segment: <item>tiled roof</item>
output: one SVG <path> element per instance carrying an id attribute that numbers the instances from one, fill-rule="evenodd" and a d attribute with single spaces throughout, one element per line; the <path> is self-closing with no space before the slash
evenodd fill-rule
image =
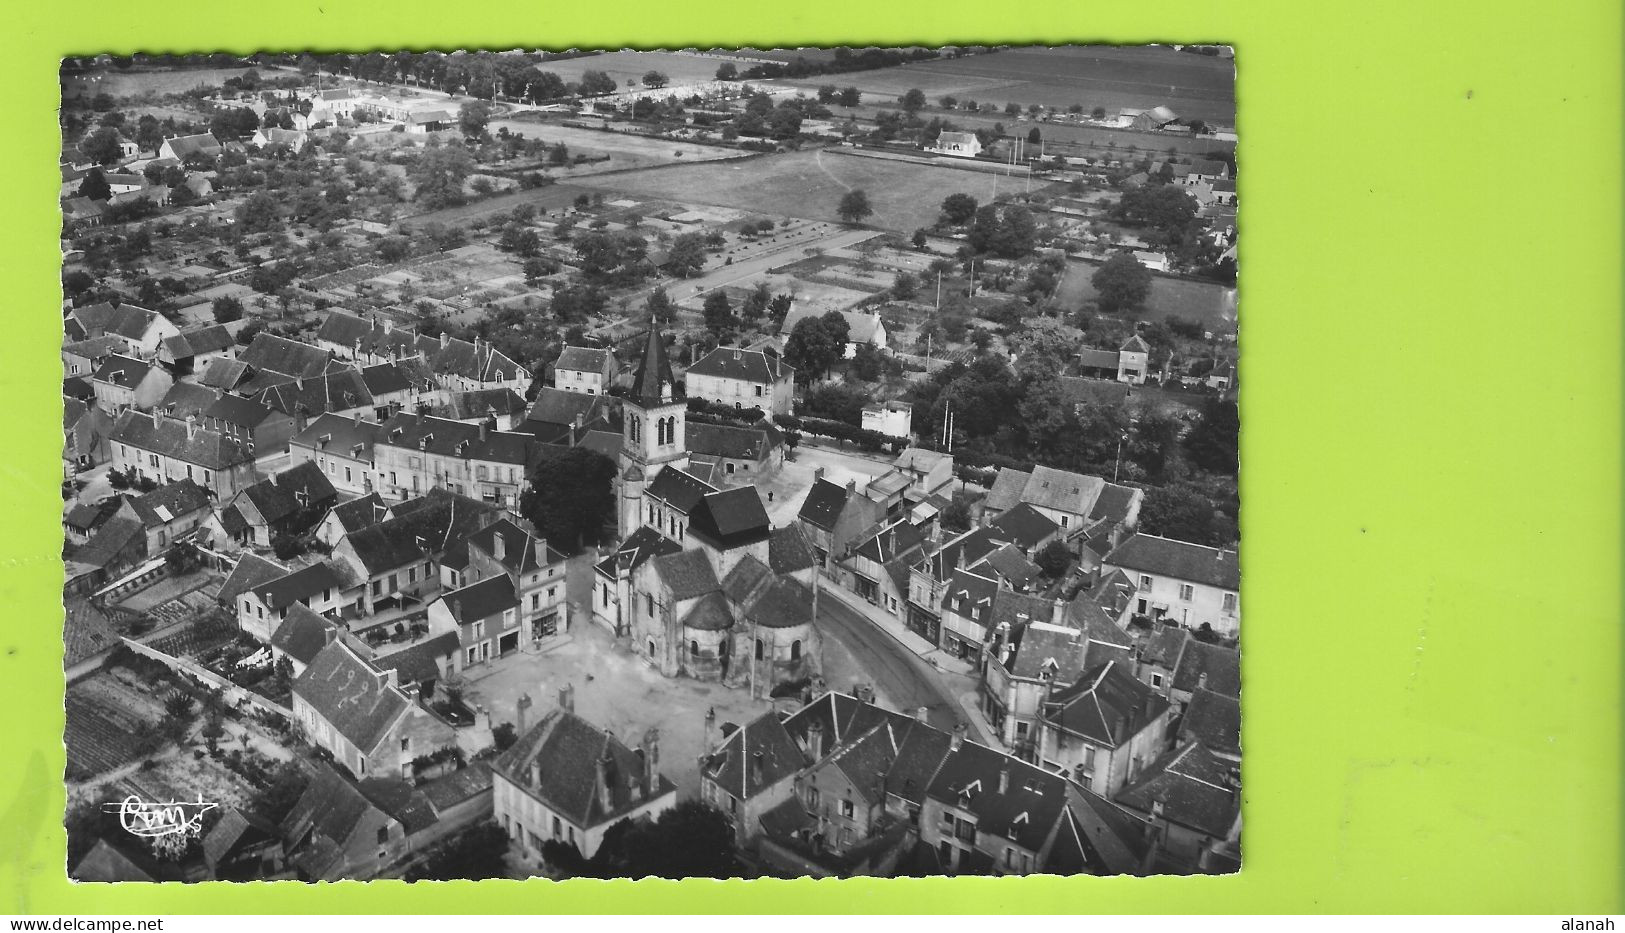
<path id="1" fill-rule="evenodd" d="M 631 389 L 632 398 L 646 406 L 662 403 L 667 397 L 678 399 L 683 397 L 675 382 L 670 361 L 658 328 L 652 320 L 642 353 L 633 371 Z"/>
<path id="2" fill-rule="evenodd" d="M 1173 690 L 1194 691 L 1200 686 L 1228 696 L 1239 697 L 1241 686 L 1239 652 L 1234 649 L 1206 643 L 1192 636 L 1186 643 L 1174 673 Z"/>
<path id="3" fill-rule="evenodd" d="M 601 561 L 595 568 L 600 572 L 611 577 L 634 570 L 653 557 L 680 552 L 681 546 L 663 535 L 657 530 L 645 525 L 634 532 L 620 544 L 615 554 Z"/>
<path id="4" fill-rule="evenodd" d="M 420 499 L 401 503 L 393 507 L 394 514 L 390 519 L 350 534 L 346 539 L 366 573 L 374 575 L 424 560 L 427 556 L 441 552 L 484 524 L 498 511 L 493 506 L 437 488 Z"/>
<path id="5" fill-rule="evenodd" d="M 296 603 L 290 607 L 286 618 L 277 626 L 270 639 L 270 645 L 303 664 L 309 665 L 321 650 L 338 636 L 339 625 L 302 604 Z"/>
<path id="6" fill-rule="evenodd" d="M 506 574 L 499 574 L 459 589 L 443 593 L 440 598 L 446 605 L 454 619 L 459 625 L 468 625 L 500 615 L 503 611 L 517 608 L 521 602 L 511 580 Z"/>
<path id="7" fill-rule="evenodd" d="M 1233 763 L 1216 757 L 1198 742 L 1187 742 L 1148 767 L 1132 784 L 1119 792 L 1116 798 L 1119 803 L 1141 813 L 1150 814 L 1154 804 L 1159 804 L 1162 818 L 1213 837 L 1222 838 L 1230 832 L 1239 811 L 1239 789 L 1230 786 Z"/>
<path id="8" fill-rule="evenodd" d="M 967 570 L 960 569 L 954 572 L 945 589 L 941 609 L 952 611 L 984 628 L 988 627 L 992 618 L 994 596 L 998 591 L 997 582 Z"/>
<path id="9" fill-rule="evenodd" d="M 1041 680 L 1047 675 L 1061 683 L 1074 683 L 1082 671 L 1085 643 L 1081 632 L 1069 627 L 1051 625 L 1047 619 L 1040 617 L 1014 632 L 1012 636 L 1013 645 L 1007 666 L 1012 676 L 1029 680 Z M 1001 591 L 995 598 L 995 605 L 1009 600 L 1014 595 Z M 1047 599 L 1043 605 L 1031 607 L 1039 612 L 1047 607 Z"/>
<path id="10" fill-rule="evenodd" d="M 460 648 L 459 634 L 454 631 L 448 631 L 388 655 L 374 658 L 372 663 L 381 670 L 394 670 L 397 675 L 397 682 L 403 685 L 418 684 L 439 678 L 441 673 L 440 662 L 456 655 Z"/>
<path id="11" fill-rule="evenodd" d="M 171 387 L 157 407 L 172 416 L 182 419 L 189 415 L 195 415 L 203 417 L 219 398 L 221 393 L 209 387 L 192 383 L 176 382 Z"/>
<path id="12" fill-rule="evenodd" d="M 754 599 L 743 607 L 745 616 L 755 624 L 765 628 L 784 628 L 811 624 L 813 620 L 812 611 L 813 597 L 811 592 L 793 577 L 773 577 L 768 586 L 758 589 Z"/>
<path id="13" fill-rule="evenodd" d="M 772 530 L 769 540 L 769 565 L 774 573 L 789 574 L 817 566 L 817 557 L 804 529 L 797 523 Z"/>
<path id="14" fill-rule="evenodd" d="M 179 517 L 209 508 L 210 500 L 208 492 L 189 478 L 160 486 L 152 492 L 130 499 L 132 506 L 146 527 L 150 528 L 162 526 Z"/>
<path id="15" fill-rule="evenodd" d="M 577 715 L 555 707 L 493 762 L 494 771 L 579 827 L 590 828 L 610 822 L 651 800 L 676 789 L 664 775 L 657 774 L 646 798 L 641 792 L 642 758 L 610 733 L 600 730 Z M 604 760 L 609 794 L 608 808 L 598 790 L 599 760 Z"/>
<path id="16" fill-rule="evenodd" d="M 731 796 L 741 800 L 749 800 L 765 789 L 798 772 L 809 763 L 806 756 L 776 714 L 768 713 L 751 721 L 728 736 L 701 764 L 702 774 Z"/>
<path id="17" fill-rule="evenodd" d="M 199 378 L 201 384 L 226 391 L 236 390 L 250 374 L 248 365 L 238 360 L 218 358 L 210 361 Z"/>
<path id="18" fill-rule="evenodd" d="M 1103 479 L 1039 465 L 1034 467 L 1020 500 L 1041 507 L 1088 515 L 1104 484 Z"/>
<path id="19" fill-rule="evenodd" d="M 824 531 L 833 531 L 835 524 L 846 501 L 847 495 L 846 487 L 823 478 L 819 478 L 814 482 L 802 504 L 798 514 L 800 520 Z"/>
<path id="20" fill-rule="evenodd" d="M 109 439 L 144 451 L 148 451 L 213 470 L 226 470 L 240 465 L 252 463 L 253 456 L 244 445 L 217 432 L 205 429 L 190 430 L 186 422 L 160 416 L 151 416 L 127 410 L 115 425 Z"/>
<path id="21" fill-rule="evenodd" d="M 273 416 L 272 409 L 256 401 L 227 392 L 222 394 L 203 411 L 203 417 L 212 421 L 227 424 L 247 430 L 254 430 Z"/>
<path id="22" fill-rule="evenodd" d="M 550 425 L 567 426 L 572 425 L 579 419 L 582 425 L 594 423 L 601 419 L 608 405 L 607 396 L 589 395 L 544 386 L 539 392 L 526 417 L 527 421 Z"/>
<path id="23" fill-rule="evenodd" d="M 1168 701 L 1133 676 L 1131 663 L 1113 661 L 1093 668 L 1070 686 L 1056 693 L 1044 704 L 1043 719 L 1070 733 L 1085 738 L 1097 747 L 1116 748 L 1125 744 L 1158 719 L 1169 707 Z"/>
<path id="24" fill-rule="evenodd" d="M 110 650 L 121 642 L 108 617 L 88 600 L 81 598 L 69 598 L 64 601 L 65 614 L 63 634 L 64 644 L 64 667 L 70 667 Z"/>
<path id="25" fill-rule="evenodd" d="M 221 325 L 215 324 L 184 331 L 177 335 L 165 339 L 163 343 L 166 350 L 177 360 L 212 352 L 218 352 L 235 347 L 235 339 L 227 328 Z"/>
<path id="26" fill-rule="evenodd" d="M 758 491 L 754 486 L 742 486 L 705 495 L 690 517 L 690 532 L 713 547 L 725 550 L 769 539 L 770 523 Z"/>
<path id="27" fill-rule="evenodd" d="M 700 597 L 693 607 L 682 618 L 681 623 L 684 628 L 702 631 L 722 631 L 733 627 L 734 619 L 726 598 L 721 591 L 712 591 Z"/>
<path id="28" fill-rule="evenodd" d="M 708 557 L 702 550 L 694 549 L 654 558 L 653 566 L 672 593 L 673 599 L 684 600 L 719 590 L 720 586 Z"/>
<path id="29" fill-rule="evenodd" d="M 1240 590 L 1239 564 L 1235 550 L 1215 548 L 1151 535 L 1137 533 L 1123 542 L 1105 558 L 1105 563 L 1128 570 L 1212 586 L 1231 591 Z"/>
<path id="30" fill-rule="evenodd" d="M 261 584 L 253 588 L 252 592 L 271 609 L 291 608 L 294 604 L 323 592 L 341 588 L 344 581 L 332 567 L 325 563 L 315 563 Z"/>
<path id="31" fill-rule="evenodd" d="M 663 501 L 676 510 L 686 515 L 691 514 L 705 495 L 717 491 L 716 487 L 696 478 L 678 467 L 670 466 L 662 468 L 645 492 L 646 496 Z"/>
<path id="32" fill-rule="evenodd" d="M 1059 526 L 1029 504 L 1022 503 L 996 517 L 990 524 L 1003 538 L 1025 549 L 1031 549 L 1060 530 Z"/>
<path id="33" fill-rule="evenodd" d="M 227 605 L 234 605 L 239 596 L 290 572 L 289 568 L 270 560 L 248 552 L 244 552 L 231 572 L 223 583 L 217 597 L 218 601 Z"/>
<path id="34" fill-rule="evenodd" d="M 187 136 L 181 136 L 165 139 L 176 157 L 183 159 L 187 156 L 195 153 L 205 155 L 217 155 L 222 148 L 220 142 L 210 133 L 204 133 Z"/>
<path id="35" fill-rule="evenodd" d="M 255 399 L 268 407 L 289 414 L 315 415 L 324 413 L 349 411 L 373 406 L 374 399 L 359 371 L 354 369 L 342 369 L 314 377 L 297 379 L 266 388 L 256 394 Z"/>
<path id="36" fill-rule="evenodd" d="M 255 336 L 253 340 L 239 355 L 239 361 L 257 370 L 266 370 L 290 376 L 309 378 L 321 375 L 326 371 L 333 355 L 328 351 L 302 342 L 262 332 Z"/>
<path id="37" fill-rule="evenodd" d="M 327 451 L 341 456 L 371 460 L 374 444 L 382 432 L 381 426 L 374 422 L 330 413 L 323 413 L 309 422 L 306 429 L 294 435 L 290 442 L 292 445 Z M 358 454 L 355 449 L 358 445 L 362 448 Z"/>
<path id="38" fill-rule="evenodd" d="M 690 453 L 739 460 L 762 461 L 767 457 L 774 446 L 772 434 L 763 428 L 713 424 L 689 421 L 685 428 L 685 444 Z"/>
<path id="39" fill-rule="evenodd" d="M 610 358 L 609 350 L 574 346 L 565 346 L 554 364 L 555 370 L 566 370 L 590 372 L 603 372 Z"/>
<path id="40" fill-rule="evenodd" d="M 783 363 L 777 354 L 771 354 L 762 350 L 748 350 L 736 347 L 719 347 L 694 363 L 687 371 L 688 376 L 698 375 L 718 378 L 740 380 L 757 384 L 770 384 L 793 377 L 794 369 Z"/>
<path id="41" fill-rule="evenodd" d="M 395 415 L 385 422 L 375 443 L 403 449 L 420 450 L 431 454 L 529 467 L 539 451 L 535 436 L 526 433 L 494 431 L 463 422 L 403 412 Z"/>
<path id="42" fill-rule="evenodd" d="M 1240 756 L 1241 711 L 1238 698 L 1221 694 L 1204 688 L 1198 688 L 1193 693 L 1180 721 L 1178 737 L 1180 742 L 1197 741 L 1217 755 Z"/>
<path id="43" fill-rule="evenodd" d="M 335 505 L 330 508 L 329 513 L 336 517 L 343 532 L 348 534 L 381 522 L 389 517 L 388 507 L 379 494 L 374 492 L 365 496 Z"/>
<path id="44" fill-rule="evenodd" d="M 439 413 L 455 420 L 472 420 L 526 413 L 527 406 L 523 398 L 510 388 L 495 388 L 453 393 L 449 395 L 444 405 L 440 407 Z"/>
<path id="45" fill-rule="evenodd" d="M 337 497 L 337 492 L 315 460 L 300 463 L 244 489 L 241 495 L 246 496 L 267 523 L 275 523 L 290 517 L 305 509 L 323 508 Z"/>
<path id="46" fill-rule="evenodd" d="M 411 701 L 398 689 L 390 685 L 387 676 L 363 660 L 349 647 L 340 641 L 325 646 L 294 682 L 292 688 L 293 694 L 303 700 L 338 732 L 364 753 L 372 752 L 411 705 Z"/>
<path id="47" fill-rule="evenodd" d="M 150 363 L 142 360 L 122 355 L 115 354 L 107 357 L 96 370 L 93 376 L 93 381 L 107 383 L 121 388 L 134 389 L 143 381 L 152 367 Z"/>

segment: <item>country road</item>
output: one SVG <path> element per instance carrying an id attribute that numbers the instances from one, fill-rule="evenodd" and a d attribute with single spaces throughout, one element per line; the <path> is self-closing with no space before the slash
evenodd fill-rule
<path id="1" fill-rule="evenodd" d="M 922 706 L 927 708 L 930 725 L 949 731 L 965 721 L 965 714 L 956 694 L 971 688 L 971 678 L 936 670 L 888 634 L 837 598 L 825 597 L 818 600 L 819 625 L 824 634 L 839 641 L 863 667 L 877 678 L 876 689 L 902 711 L 910 712 Z"/>

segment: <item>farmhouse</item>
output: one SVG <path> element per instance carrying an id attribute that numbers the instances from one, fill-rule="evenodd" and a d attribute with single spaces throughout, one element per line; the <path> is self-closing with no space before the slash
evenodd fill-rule
<path id="1" fill-rule="evenodd" d="M 750 350 L 737 347 L 719 347 L 699 360 L 687 370 L 685 387 L 688 396 L 738 408 L 756 408 L 770 414 L 787 415 L 792 413 L 794 369 L 783 362 L 778 353 L 767 350 Z"/>
<path id="2" fill-rule="evenodd" d="M 970 158 L 980 155 L 983 149 L 980 139 L 974 132 L 956 132 L 944 131 L 939 134 L 935 143 L 926 147 L 926 151 L 938 154 Z"/>

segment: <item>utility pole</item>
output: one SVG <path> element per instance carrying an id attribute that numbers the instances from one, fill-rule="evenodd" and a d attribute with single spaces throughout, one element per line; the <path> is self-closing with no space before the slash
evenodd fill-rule
<path id="1" fill-rule="evenodd" d="M 940 311 L 941 292 L 942 280 L 942 272 L 939 270 L 937 277 L 936 297 L 935 310 Z"/>

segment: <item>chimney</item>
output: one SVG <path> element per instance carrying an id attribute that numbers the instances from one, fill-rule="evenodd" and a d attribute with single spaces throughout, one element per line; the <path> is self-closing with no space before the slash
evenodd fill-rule
<path id="1" fill-rule="evenodd" d="M 916 708 L 914 717 L 918 722 L 925 723 L 928 721 L 928 708 L 924 706 Z"/>
<path id="2" fill-rule="evenodd" d="M 505 537 L 500 533 L 493 534 L 493 548 L 492 552 L 495 559 L 499 561 L 504 560 L 506 548 L 505 543 Z"/>
<path id="3" fill-rule="evenodd" d="M 359 427 L 363 420 L 361 412 L 358 409 L 353 416 L 353 426 Z"/>
<path id="4" fill-rule="evenodd" d="M 532 701 L 529 694 L 525 693 L 518 698 L 516 706 L 516 731 L 518 735 L 523 735 L 526 731 L 528 724 L 528 716 Z"/>
<path id="5" fill-rule="evenodd" d="M 188 414 L 186 418 L 186 430 L 188 439 L 194 438 L 198 429 L 196 414 Z"/>
<path id="6" fill-rule="evenodd" d="M 816 762 L 823 757 L 824 745 L 824 730 L 822 721 L 814 720 L 809 726 L 807 736 L 807 750 L 811 759 Z"/>
<path id="7" fill-rule="evenodd" d="M 1007 759 L 1003 764 L 999 772 L 998 789 L 998 793 L 1002 795 L 1008 793 L 1009 788 L 1010 770 L 1010 766 Z"/>
<path id="8" fill-rule="evenodd" d="M 392 332 L 393 324 L 393 319 L 389 317 L 385 317 L 382 323 L 384 333 L 387 335 Z"/>
<path id="9" fill-rule="evenodd" d="M 267 474 L 267 481 L 271 486 L 276 487 L 278 484 L 278 474 L 274 473 Z"/>
<path id="10" fill-rule="evenodd" d="M 614 811 L 614 798 L 613 791 L 615 776 L 614 760 L 610 755 L 608 742 L 614 739 L 606 729 L 606 743 L 604 752 L 600 755 L 596 762 L 596 788 L 599 799 L 600 806 L 606 814 Z"/>
<path id="11" fill-rule="evenodd" d="M 1065 625 L 1064 621 L 1067 602 L 1061 597 L 1057 596 L 1053 601 L 1051 619 L 1051 623 L 1056 626 L 1061 627 Z"/>
<path id="12" fill-rule="evenodd" d="M 746 788 L 746 794 L 750 792 L 752 786 L 760 788 L 763 783 L 763 766 L 764 756 L 762 752 L 756 750 L 749 759 L 749 778 Z"/>
<path id="13" fill-rule="evenodd" d="M 708 755 L 713 748 L 712 738 L 716 721 L 716 714 L 714 706 L 708 709 L 704 719 L 704 740 L 702 748 Z"/>
<path id="14" fill-rule="evenodd" d="M 816 482 L 823 479 L 825 469 L 821 465 L 815 469 L 813 476 L 813 481 Z"/>
<path id="15" fill-rule="evenodd" d="M 854 696 L 859 702 L 872 705 L 874 701 L 874 691 L 872 686 L 867 684 L 859 684 L 854 686 Z"/>
<path id="16" fill-rule="evenodd" d="M 449 333 L 442 332 L 439 338 L 440 346 L 442 350 L 446 349 L 449 345 L 450 338 Z"/>
<path id="17" fill-rule="evenodd" d="M 1199 674 L 1198 678 L 1197 687 L 1200 689 L 1205 688 L 1208 680 L 1208 674 L 1204 671 Z"/>
<path id="18" fill-rule="evenodd" d="M 160 415 L 156 407 L 151 413 L 153 427 L 156 429 L 160 427 Z"/>
<path id="19" fill-rule="evenodd" d="M 955 725 L 952 733 L 950 745 L 950 751 L 955 752 L 959 751 L 962 745 L 966 735 L 966 726 L 962 723 Z"/>
<path id="20" fill-rule="evenodd" d="M 489 424 L 485 421 L 481 421 L 478 426 L 478 438 L 481 443 L 487 442 L 488 438 Z"/>
<path id="21" fill-rule="evenodd" d="M 559 690 L 559 707 L 567 712 L 574 713 L 574 692 L 573 685 L 567 684 Z"/>
<path id="22" fill-rule="evenodd" d="M 658 727 L 651 727 L 645 734 L 640 747 L 643 765 L 641 779 L 641 789 L 646 800 L 658 786 L 659 736 Z"/>

